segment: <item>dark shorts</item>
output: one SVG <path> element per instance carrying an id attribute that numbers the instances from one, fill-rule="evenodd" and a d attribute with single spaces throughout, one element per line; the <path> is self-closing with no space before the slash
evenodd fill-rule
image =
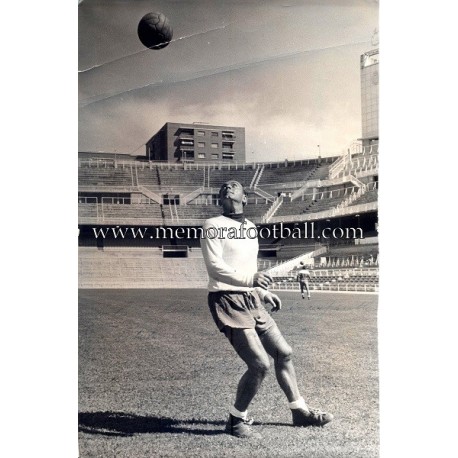
<path id="1" fill-rule="evenodd" d="M 274 325 L 275 322 L 266 310 L 260 300 L 258 294 L 254 291 L 252 292 L 223 291 L 219 292 L 209 292 L 208 297 L 208 303 L 213 318 L 220 331 L 226 334 L 227 328 L 255 329 L 258 334 L 261 334 Z"/>

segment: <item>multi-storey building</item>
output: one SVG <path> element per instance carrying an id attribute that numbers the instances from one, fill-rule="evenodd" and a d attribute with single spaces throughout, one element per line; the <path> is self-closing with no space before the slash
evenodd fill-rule
<path id="1" fill-rule="evenodd" d="M 201 123 L 185 124 L 167 122 L 146 144 L 146 156 L 148 160 L 158 160 L 172 162 L 208 162 L 219 161 L 244 163 L 246 159 L 245 150 L 245 129 L 241 127 L 216 126 Z"/>
<path id="2" fill-rule="evenodd" d="M 361 102 L 362 124 L 362 138 L 363 146 L 369 145 L 373 142 L 378 141 L 379 133 L 379 49 L 374 49 L 363 54 L 360 59 L 361 77 Z"/>

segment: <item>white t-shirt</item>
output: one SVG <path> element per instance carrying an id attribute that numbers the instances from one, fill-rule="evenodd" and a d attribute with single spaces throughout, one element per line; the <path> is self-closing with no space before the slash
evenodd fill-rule
<path id="1" fill-rule="evenodd" d="M 298 276 L 300 280 L 304 280 L 304 281 L 310 278 L 310 273 L 307 269 L 301 268 L 297 273 L 297 278 Z"/>
<path id="2" fill-rule="evenodd" d="M 202 251 L 209 277 L 208 291 L 251 291 L 256 290 L 262 300 L 268 291 L 253 287 L 253 278 L 258 269 L 257 264 L 257 257 L 259 249 L 256 226 L 246 218 L 243 223 L 223 215 L 205 220 L 203 227 L 204 237 L 201 242 Z"/>

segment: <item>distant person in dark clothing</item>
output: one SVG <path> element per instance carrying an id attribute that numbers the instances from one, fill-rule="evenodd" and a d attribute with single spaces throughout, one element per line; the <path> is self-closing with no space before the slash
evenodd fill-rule
<path id="1" fill-rule="evenodd" d="M 310 288 L 309 281 L 311 277 L 310 271 L 305 268 L 305 265 L 303 261 L 301 261 L 299 267 L 299 269 L 297 273 L 297 280 L 300 284 L 302 299 L 305 299 L 305 292 L 307 292 L 307 296 L 309 300 L 311 299 L 310 292 Z"/>

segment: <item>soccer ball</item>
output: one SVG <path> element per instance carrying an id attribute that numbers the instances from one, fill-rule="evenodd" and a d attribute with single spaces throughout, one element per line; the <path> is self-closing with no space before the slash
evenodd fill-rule
<path id="1" fill-rule="evenodd" d="M 173 38 L 173 31 L 168 19 L 163 13 L 157 12 L 152 12 L 143 16 L 138 25 L 137 33 L 140 40 L 144 46 L 150 49 L 161 49 L 167 46 Z"/>

